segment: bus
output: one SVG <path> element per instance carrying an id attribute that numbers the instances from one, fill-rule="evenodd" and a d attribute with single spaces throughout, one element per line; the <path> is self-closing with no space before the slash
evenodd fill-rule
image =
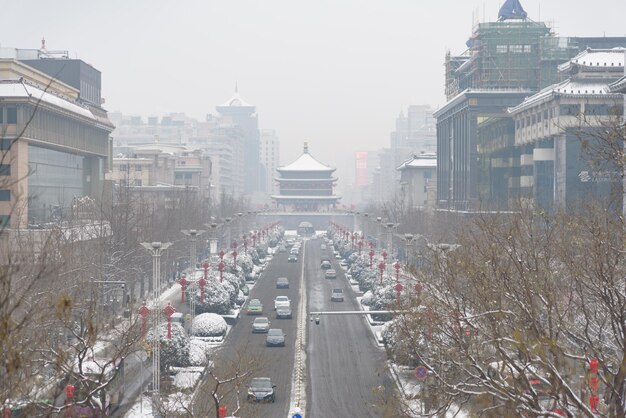
<path id="1" fill-rule="evenodd" d="M 305 237 L 311 237 L 315 235 L 315 230 L 313 226 L 310 222 L 301 222 L 298 226 L 297 230 L 297 234 L 300 236 Z"/>

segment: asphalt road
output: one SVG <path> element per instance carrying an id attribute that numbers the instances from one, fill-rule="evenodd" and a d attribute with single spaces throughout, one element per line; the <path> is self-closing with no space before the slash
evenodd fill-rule
<path id="1" fill-rule="evenodd" d="M 286 334 L 286 347 L 266 347 L 266 334 L 253 334 L 251 324 L 256 316 L 249 316 L 242 312 L 238 322 L 231 330 L 223 347 L 213 359 L 218 377 L 224 379 L 234 376 L 238 369 L 242 371 L 248 370 L 247 364 L 252 362 L 252 373 L 244 379 L 246 383 L 241 388 L 238 396 L 232 384 L 225 384 L 222 393 L 227 393 L 223 403 L 227 405 L 229 414 L 234 410 L 238 398 L 241 408 L 235 415 L 248 418 L 257 417 L 287 417 L 289 412 L 292 379 L 294 371 L 294 356 L 296 333 L 296 318 L 299 302 L 298 298 L 301 273 L 301 256 L 297 263 L 287 263 L 287 253 L 276 253 L 274 257 L 250 293 L 250 299 L 257 298 L 262 302 L 264 311 L 262 316 L 267 316 L 271 322 L 271 328 L 281 328 Z M 270 377 L 276 386 L 276 403 L 250 403 L 246 401 L 247 383 L 250 377 Z M 216 382 L 208 376 L 206 380 L 208 385 L 201 388 L 194 414 L 203 414 L 197 416 L 204 416 L 208 405 L 214 412 L 215 408 L 210 403 L 210 390 Z M 275 319 L 274 298 L 280 294 L 290 297 L 293 319 Z M 276 289 L 276 277 L 288 277 L 290 284 L 289 289 Z M 213 411 L 209 416 L 215 416 Z"/>
<path id="2" fill-rule="evenodd" d="M 355 315 L 345 316 L 322 316 L 319 326 L 309 321 L 307 339 L 307 418 L 338 417 L 379 417 L 384 416 L 381 405 L 395 387 L 387 369 L 385 352 L 376 346 L 372 334 L 367 325 L 364 317 Z M 305 266 L 305 282 L 307 283 L 308 311 L 358 310 L 358 306 L 353 292 L 337 262 L 333 260 L 333 267 L 337 272 L 337 279 L 324 279 L 324 271 L 320 267 L 322 251 L 319 246 L 325 241 L 320 239 L 307 242 Z M 331 288 L 344 288 L 344 302 L 330 302 Z"/>

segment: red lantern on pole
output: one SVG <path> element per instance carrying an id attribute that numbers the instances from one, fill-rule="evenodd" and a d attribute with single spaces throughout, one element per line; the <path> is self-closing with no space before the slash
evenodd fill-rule
<path id="1" fill-rule="evenodd" d="M 351 236 L 351 248 L 353 251 L 354 247 L 354 242 L 356 237 L 356 233 L 353 233 Z"/>
<path id="2" fill-rule="evenodd" d="M 380 283 L 382 286 L 383 282 L 383 273 L 385 269 L 385 262 L 383 261 L 381 261 L 378 266 L 380 271 Z"/>
<path id="3" fill-rule="evenodd" d="M 146 326 L 147 318 L 150 312 L 150 309 L 145 305 L 145 301 L 144 300 L 144 304 L 140 307 L 138 311 L 142 319 L 141 329 L 141 333 L 142 337 L 145 337 L 146 333 Z"/>
<path id="4" fill-rule="evenodd" d="M 399 282 L 399 278 L 401 265 L 400 265 L 399 261 L 396 261 L 395 265 L 394 263 L 394 267 L 396 271 L 396 281 Z"/>
<path id="5" fill-rule="evenodd" d="M 363 242 L 361 239 L 358 243 L 359 257 L 361 254 L 363 244 Z"/>
<path id="6" fill-rule="evenodd" d="M 231 248 L 234 250 L 236 250 L 237 246 L 237 242 L 235 241 L 233 241 L 231 245 Z"/>
<path id="7" fill-rule="evenodd" d="M 420 282 L 416 283 L 414 289 L 415 287 L 416 296 L 419 298 L 421 295 L 422 290 L 422 286 Z"/>
<path id="8" fill-rule="evenodd" d="M 72 399 L 74 395 L 75 391 L 75 387 L 73 385 L 69 384 L 67 384 L 65 388 L 66 396 L 68 399 Z"/>
<path id="9" fill-rule="evenodd" d="M 373 258 L 375 254 L 374 250 L 372 248 L 369 253 L 370 261 L 370 266 L 369 266 L 371 270 L 373 263 Z"/>
<path id="10" fill-rule="evenodd" d="M 223 281 L 223 272 L 225 267 L 225 263 L 222 261 L 221 260 L 218 266 L 218 267 L 220 274 L 220 283 L 224 282 Z"/>
<path id="11" fill-rule="evenodd" d="M 383 250 L 382 254 L 381 254 L 383 258 L 383 261 L 386 262 L 386 257 L 387 259 L 388 253 L 385 251 L 387 250 Z"/>
<path id="12" fill-rule="evenodd" d="M 199 285 L 201 290 L 201 304 L 204 304 L 204 287 L 206 286 L 207 282 L 207 281 L 203 276 L 198 282 Z"/>
<path id="13" fill-rule="evenodd" d="M 189 281 L 186 278 L 186 274 L 183 273 L 183 274 L 179 282 L 181 286 L 181 303 L 185 304 L 185 288 L 188 283 L 189 285 Z"/>
<path id="14" fill-rule="evenodd" d="M 218 411 L 219 418 L 226 418 L 227 416 L 227 407 L 223 405 L 220 405 Z"/>
<path id="15" fill-rule="evenodd" d="M 256 247 L 257 232 L 256 230 L 252 236 L 253 240 L 253 247 Z"/>
<path id="16" fill-rule="evenodd" d="M 400 294 L 403 289 L 403 285 L 402 284 L 398 282 L 394 287 L 394 288 L 396 292 L 398 309 L 400 309 Z"/>
<path id="17" fill-rule="evenodd" d="M 233 257 L 233 267 L 236 271 L 236 259 L 238 254 L 236 250 L 235 249 L 232 253 Z"/>
<path id="18" fill-rule="evenodd" d="M 244 251 L 247 256 L 247 250 L 248 244 L 246 236 L 244 234 L 243 239 Z"/>
<path id="19" fill-rule="evenodd" d="M 222 261 L 225 255 L 225 252 L 222 250 L 220 250 L 219 256 Z"/>
<path id="20" fill-rule="evenodd" d="M 171 339 L 171 319 L 172 315 L 176 312 L 175 308 L 168 301 L 168 304 L 163 310 L 167 318 L 168 323 L 167 326 L 167 340 Z"/>

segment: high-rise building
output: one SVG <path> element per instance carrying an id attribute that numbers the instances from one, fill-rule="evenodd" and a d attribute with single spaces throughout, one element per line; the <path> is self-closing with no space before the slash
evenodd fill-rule
<path id="1" fill-rule="evenodd" d="M 262 175 L 264 182 L 263 187 L 263 191 L 269 194 L 276 194 L 278 190 L 277 184 L 275 178 L 277 168 L 280 166 L 280 143 L 275 131 L 272 129 L 261 129 L 260 156 L 260 160 L 262 167 Z"/>
<path id="2" fill-rule="evenodd" d="M 260 145 L 260 135 L 258 125 L 258 118 L 255 106 L 247 103 L 241 98 L 236 87 L 234 95 L 226 102 L 216 108 L 219 114 L 226 118 L 231 119 L 233 125 L 237 127 L 240 131 L 243 139 L 244 151 L 243 159 L 244 177 L 244 193 L 250 193 L 262 190 L 259 179 L 260 167 L 259 159 Z"/>

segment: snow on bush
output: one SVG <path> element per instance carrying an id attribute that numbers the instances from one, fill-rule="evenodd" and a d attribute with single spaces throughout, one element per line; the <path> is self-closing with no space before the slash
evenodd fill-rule
<path id="1" fill-rule="evenodd" d="M 191 334 L 195 336 L 208 337 L 225 335 L 227 329 L 227 325 L 224 319 L 220 316 L 214 313 L 202 313 L 204 314 L 197 315 L 194 320 L 191 329 Z"/>
<path id="2" fill-rule="evenodd" d="M 232 289 L 230 285 L 225 286 L 220 282 L 218 277 L 213 277 L 207 281 L 204 293 L 204 303 L 201 303 L 200 298 L 200 291 L 198 290 L 195 295 L 196 297 L 196 314 L 199 314 L 207 312 L 211 312 L 219 314 L 229 314 L 231 307 L 231 298 L 229 290 Z"/>
<path id="3" fill-rule="evenodd" d="M 209 359 L 210 350 L 210 346 L 207 342 L 197 339 L 192 338 L 190 341 L 189 360 L 191 366 L 203 366 L 207 364 Z"/>
<path id="4" fill-rule="evenodd" d="M 239 290 L 239 292 L 237 296 L 236 303 L 237 305 L 242 306 L 245 301 L 245 296 L 241 290 Z"/>
<path id="5" fill-rule="evenodd" d="M 373 294 L 371 290 L 368 290 L 368 291 L 364 293 L 361 299 L 361 303 L 366 306 L 370 306 L 372 302 L 373 298 Z"/>
<path id="6" fill-rule="evenodd" d="M 179 371 L 175 376 L 173 380 L 174 386 L 179 389 L 192 389 L 199 380 L 201 376 L 201 372 L 191 371 Z"/>
<path id="7" fill-rule="evenodd" d="M 171 323 L 171 338 L 167 340 L 167 323 L 163 323 L 158 326 L 158 330 L 160 339 L 160 362 L 162 370 L 167 370 L 171 367 L 185 367 L 189 365 L 189 339 L 182 325 L 175 323 Z M 146 339 L 149 342 L 153 340 L 153 331 L 152 329 L 147 332 Z"/>

